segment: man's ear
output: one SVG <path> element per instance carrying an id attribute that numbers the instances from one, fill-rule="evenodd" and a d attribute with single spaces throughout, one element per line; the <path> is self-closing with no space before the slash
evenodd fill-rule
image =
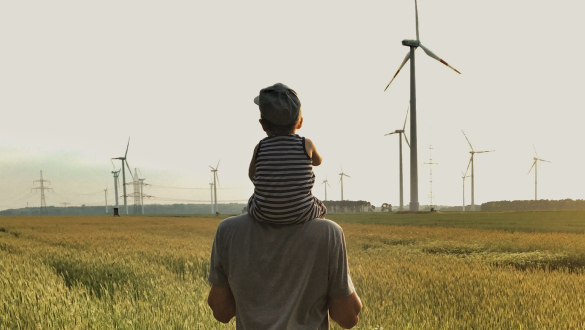
<path id="1" fill-rule="evenodd" d="M 303 121 L 303 117 L 301 117 L 299 121 L 297 123 L 295 127 L 295 129 L 300 129 L 302 127 Z"/>

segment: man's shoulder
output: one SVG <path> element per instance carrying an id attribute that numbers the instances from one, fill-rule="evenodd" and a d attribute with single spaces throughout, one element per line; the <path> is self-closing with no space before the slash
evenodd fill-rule
<path id="1" fill-rule="evenodd" d="M 222 220 L 218 226 L 218 230 L 226 230 L 226 231 L 258 228 L 269 231 L 284 231 L 304 229 L 309 230 L 338 232 L 340 233 L 344 231 L 342 229 L 338 224 L 331 220 L 325 219 L 316 219 L 305 222 L 301 224 L 289 225 L 277 225 L 259 222 L 248 214 L 244 214 L 235 216 Z"/>
<path id="2" fill-rule="evenodd" d="M 306 222 L 307 225 L 311 227 L 317 228 L 321 228 L 329 230 L 337 231 L 341 232 L 343 231 L 341 227 L 335 222 L 331 220 L 327 219 L 316 219 Z"/>
<path id="3" fill-rule="evenodd" d="M 254 220 L 248 213 L 230 217 L 223 220 L 222 220 L 218 226 L 218 230 L 223 229 L 227 229 L 231 228 L 244 226 L 249 225 L 251 225 Z"/>

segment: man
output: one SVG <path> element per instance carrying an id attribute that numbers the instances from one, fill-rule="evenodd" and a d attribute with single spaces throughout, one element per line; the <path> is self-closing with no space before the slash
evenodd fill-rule
<path id="1" fill-rule="evenodd" d="M 208 300 L 214 316 L 220 322 L 226 323 L 236 316 L 236 330 L 324 330 L 329 328 L 328 315 L 343 328 L 349 329 L 356 325 L 362 305 L 350 277 L 343 232 L 340 226 L 329 220 L 317 219 L 294 225 L 278 225 L 259 222 L 246 214 L 223 220 L 218 227 L 212 249 L 209 279 L 212 285 Z"/>
<path id="2" fill-rule="evenodd" d="M 323 219 L 312 219 L 325 212 L 311 212 L 313 207 L 310 191 L 314 181 L 311 164 L 320 163 L 321 157 L 306 146 L 306 141 L 295 135 L 294 130 L 302 124 L 300 101 L 296 93 L 285 85 L 279 83 L 261 90 L 259 96 L 253 101 L 259 106 L 262 127 L 272 139 L 287 140 L 281 145 L 268 143 L 267 151 L 263 152 L 256 148 L 249 173 L 256 187 L 254 196 L 258 193 L 258 203 L 265 206 L 265 215 L 257 219 L 247 214 L 226 219 L 218 226 L 212 250 L 209 279 L 212 285 L 208 298 L 208 302 L 216 319 L 225 323 L 235 316 L 237 330 L 328 330 L 329 316 L 342 327 L 348 329 L 357 324 L 362 305 L 350 277 L 343 231 L 335 222 Z M 308 216 L 292 217 L 296 220 L 286 222 L 278 220 L 300 210 L 299 214 Z"/>

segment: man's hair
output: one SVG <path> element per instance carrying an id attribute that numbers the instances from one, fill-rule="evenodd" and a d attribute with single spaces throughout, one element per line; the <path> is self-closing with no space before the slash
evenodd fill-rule
<path id="1" fill-rule="evenodd" d="M 298 119 L 295 123 L 291 124 L 283 125 L 278 125 L 271 122 L 263 118 L 262 119 L 262 120 L 266 129 L 272 134 L 277 135 L 286 135 L 291 134 L 293 133 L 298 122 Z"/>

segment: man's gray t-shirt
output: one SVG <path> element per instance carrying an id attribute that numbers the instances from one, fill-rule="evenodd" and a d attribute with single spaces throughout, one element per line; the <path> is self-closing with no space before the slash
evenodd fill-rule
<path id="1" fill-rule="evenodd" d="M 315 330 L 328 329 L 328 311 L 327 298 L 338 298 L 348 296 L 355 291 L 350 277 L 343 231 L 337 224 L 329 220 L 316 219 L 301 224 L 289 225 L 277 225 L 259 222 L 247 214 L 226 219 L 219 224 L 212 249 L 209 280 L 213 285 L 231 288 L 236 302 L 236 329 L 241 330 Z"/>

